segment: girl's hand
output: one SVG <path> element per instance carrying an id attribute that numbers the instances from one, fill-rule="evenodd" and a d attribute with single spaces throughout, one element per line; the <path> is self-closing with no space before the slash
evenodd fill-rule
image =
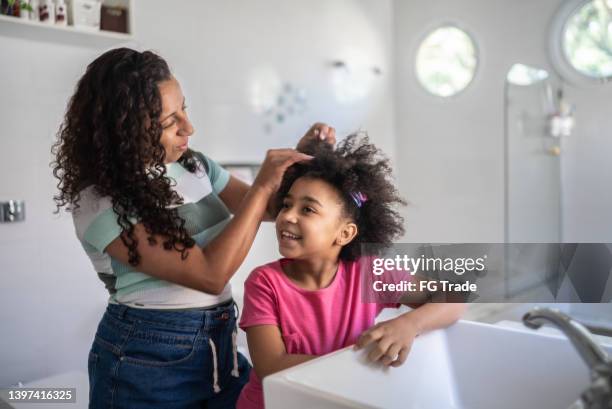
<path id="1" fill-rule="evenodd" d="M 408 312 L 394 319 L 377 324 L 362 333 L 355 345 L 356 350 L 364 348 L 370 344 L 374 344 L 368 355 L 368 359 L 373 362 L 379 362 L 386 366 L 390 366 L 397 367 L 402 365 L 405 361 L 411 348 L 414 339 L 419 333 Z"/>
<path id="2" fill-rule="evenodd" d="M 286 169 L 295 163 L 312 159 L 313 157 L 292 149 L 272 149 L 267 151 L 266 157 L 253 183 L 253 187 L 258 187 L 263 188 L 270 194 L 275 193 L 279 187 Z"/>
<path id="3" fill-rule="evenodd" d="M 306 146 L 313 140 L 321 141 L 325 141 L 333 146 L 336 142 L 336 137 L 335 128 L 323 123 L 315 123 L 300 140 L 297 145 L 296 150 L 303 151 Z"/>

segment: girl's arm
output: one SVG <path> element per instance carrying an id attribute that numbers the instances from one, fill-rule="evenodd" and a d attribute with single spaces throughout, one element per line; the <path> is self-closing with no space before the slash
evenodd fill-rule
<path id="1" fill-rule="evenodd" d="M 380 361 L 383 365 L 396 367 L 401 365 L 405 362 L 415 337 L 429 331 L 446 327 L 457 321 L 462 315 L 466 308 L 466 304 L 426 303 L 393 319 L 377 324 L 362 334 L 355 345 L 355 349 L 361 349 L 369 345 L 374 344 L 368 355 L 369 359 L 374 362 Z"/>
<path id="2" fill-rule="evenodd" d="M 260 380 L 269 375 L 313 359 L 317 357 L 313 355 L 297 354 L 287 354 L 280 330 L 276 325 L 260 325 L 251 327 L 246 329 L 249 351 L 253 364 L 253 368 Z"/>
<path id="3" fill-rule="evenodd" d="M 180 252 L 172 249 L 168 250 L 163 248 L 164 237 L 155 237 L 155 242 L 151 245 L 148 239 L 149 235 L 141 223 L 134 225 L 134 235 L 138 241 L 137 248 L 141 258 L 136 270 L 160 279 L 212 294 L 220 294 L 227 283 L 242 263 L 252 244 L 266 209 L 270 196 L 276 191 L 286 169 L 294 163 L 313 158 L 290 149 L 278 149 L 269 151 L 253 185 L 243 199 L 237 212 L 221 233 L 203 248 L 195 246 L 186 251 L 187 257 L 183 258 Z M 117 237 L 104 249 L 109 255 L 127 265 L 129 261 L 128 250 L 121 237 Z"/>

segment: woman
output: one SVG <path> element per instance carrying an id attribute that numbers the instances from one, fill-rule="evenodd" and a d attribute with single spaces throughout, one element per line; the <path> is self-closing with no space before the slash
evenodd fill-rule
<path id="1" fill-rule="evenodd" d="M 71 209 L 78 238 L 111 295 L 108 307 L 99 325 L 89 357 L 90 407 L 149 408 L 233 407 L 243 385 L 247 382 L 250 366 L 244 357 L 236 351 L 236 313 L 228 282 L 245 258 L 285 170 L 294 163 L 311 159 L 308 155 L 289 149 L 269 150 L 252 187 L 239 181 L 205 155 L 189 149 L 189 139 L 194 130 L 188 118 L 182 90 L 163 59 L 153 53 L 122 48 L 106 52 L 89 65 L 70 101 L 53 151 L 57 158 L 53 165 L 60 192 L 55 198 L 58 207 L 67 206 Z M 299 146 L 316 137 L 335 143 L 335 129 L 317 123 L 301 140 Z"/>

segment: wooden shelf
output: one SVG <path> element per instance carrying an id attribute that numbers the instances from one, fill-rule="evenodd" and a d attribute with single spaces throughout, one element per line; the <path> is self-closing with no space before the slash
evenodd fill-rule
<path id="1" fill-rule="evenodd" d="M 77 28 L 73 26 L 59 26 L 8 16 L 0 15 L 0 36 L 6 36 L 25 39 L 29 40 L 65 44 L 69 44 L 86 47 L 93 47 L 100 48 L 109 47 L 120 43 L 132 41 L 134 36 L 128 34 L 99 30 L 88 30 Z"/>

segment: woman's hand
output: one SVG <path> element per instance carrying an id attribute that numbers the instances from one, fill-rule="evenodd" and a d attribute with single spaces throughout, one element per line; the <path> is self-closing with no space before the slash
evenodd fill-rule
<path id="1" fill-rule="evenodd" d="M 303 152 L 305 147 L 313 140 L 321 141 L 325 141 L 333 146 L 336 142 L 336 137 L 335 128 L 323 123 L 315 123 L 300 140 L 297 145 L 296 150 Z"/>
<path id="2" fill-rule="evenodd" d="M 267 151 L 266 157 L 253 183 L 253 187 L 259 187 L 264 189 L 270 194 L 275 193 L 279 187 L 286 169 L 295 163 L 312 159 L 313 157 L 297 151 L 293 149 L 272 149 Z"/>
<path id="3" fill-rule="evenodd" d="M 394 319 L 377 324 L 362 333 L 355 345 L 356 350 L 364 348 L 371 344 L 374 344 L 368 355 L 368 359 L 373 362 L 379 362 L 386 366 L 399 367 L 405 362 L 415 337 L 420 334 L 416 325 L 410 317 L 410 311 Z"/>

